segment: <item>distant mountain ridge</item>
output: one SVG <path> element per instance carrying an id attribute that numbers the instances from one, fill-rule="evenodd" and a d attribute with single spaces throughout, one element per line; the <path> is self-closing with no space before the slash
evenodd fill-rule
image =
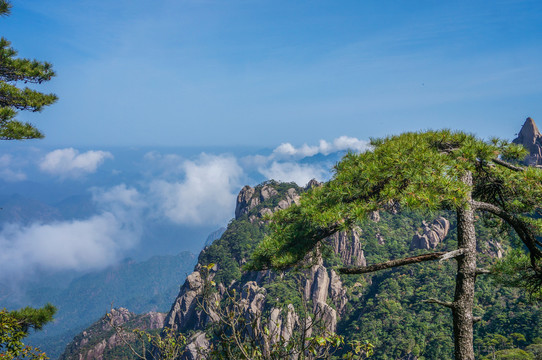
<path id="1" fill-rule="evenodd" d="M 53 323 L 46 326 L 43 331 L 33 333 L 28 339 L 28 343 L 38 346 L 47 353 L 50 358 L 54 359 L 58 357 L 68 342 L 80 331 L 101 317 L 113 307 L 128 307 L 139 313 L 143 313 L 151 311 L 165 312 L 169 309 L 172 299 L 178 291 L 180 285 L 194 266 L 196 259 L 194 254 L 186 252 L 175 255 L 154 256 L 145 261 L 139 262 L 128 259 L 121 263 L 101 271 L 88 274 L 74 279 L 66 289 L 37 287 L 26 296 L 32 299 L 33 306 L 41 306 L 44 299 L 54 304 L 58 308 L 58 312 Z"/>

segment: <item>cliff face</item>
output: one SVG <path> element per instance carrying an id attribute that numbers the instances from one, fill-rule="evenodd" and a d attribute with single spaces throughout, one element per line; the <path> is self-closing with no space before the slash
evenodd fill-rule
<path id="1" fill-rule="evenodd" d="M 444 239 L 447 235 L 450 227 L 450 222 L 444 217 L 441 216 L 436 219 L 430 224 L 424 221 L 422 222 L 423 226 L 423 231 L 421 234 L 417 232 L 413 237 L 410 246 L 410 250 L 421 249 L 435 249 Z"/>
<path id="2" fill-rule="evenodd" d="M 248 316 L 256 314 L 268 314 L 266 320 L 269 332 L 276 335 L 276 339 L 271 337 L 268 344 L 261 344 L 266 348 L 279 338 L 287 341 L 294 332 L 299 331 L 304 325 L 292 304 L 284 304 L 279 308 L 274 297 L 270 299 L 269 285 L 279 281 L 285 275 L 268 271 L 259 272 L 243 273 L 241 278 L 228 283 L 219 283 L 217 296 L 221 297 L 225 290 L 237 289 L 241 294 L 241 300 L 245 306 L 244 310 Z M 302 296 L 307 305 L 320 320 L 327 331 L 336 332 L 338 318 L 344 313 L 348 299 L 347 292 L 339 275 L 325 264 L 321 257 L 317 257 L 311 260 L 313 264 L 303 271 L 303 283 L 297 285 L 302 289 Z M 200 310 L 198 295 L 203 289 L 202 268 L 207 265 L 205 253 L 213 253 L 215 246 L 223 248 L 229 246 L 241 246 L 235 238 L 226 245 L 225 241 L 232 235 L 227 230 L 224 237 L 206 249 L 202 254 L 194 272 L 187 277 L 165 320 L 165 326 L 179 331 L 198 330 L 199 336 L 193 338 L 203 342 L 203 330 L 208 323 L 217 320 Z M 299 201 L 300 194 L 306 190 L 291 184 L 269 182 L 255 187 L 245 186 L 238 195 L 234 222 L 252 224 L 249 226 L 262 228 L 265 224 L 264 216 L 280 209 L 284 209 Z M 360 229 L 354 229 L 349 232 L 340 232 L 330 237 L 327 242 L 328 246 L 344 265 L 365 265 L 366 261 L 360 240 Z M 219 260 L 211 271 L 211 276 L 220 277 L 220 269 L 229 265 Z M 246 261 L 245 257 L 234 253 L 231 257 L 240 257 L 236 265 L 240 266 Z M 188 359 L 197 358 L 197 353 L 191 352 L 189 346 L 189 352 L 184 356 Z M 320 185 L 313 181 L 306 188 Z M 254 247 L 260 240 L 252 239 Z M 254 329 L 256 333 L 263 329 Z"/>
<path id="3" fill-rule="evenodd" d="M 542 135 L 539 131 L 533 119 L 529 117 L 527 118 L 520 131 L 517 138 L 513 140 L 513 143 L 519 144 L 524 146 L 529 152 L 524 161 L 525 165 L 533 166 L 542 165 Z"/>
<path id="4" fill-rule="evenodd" d="M 141 330 L 147 330 L 160 329 L 163 327 L 166 314 L 163 313 L 151 312 L 139 315 L 129 312 L 126 308 L 111 309 L 111 321 L 105 316 L 78 335 L 69 343 L 59 360 L 96 360 L 119 359 L 130 359 L 134 357 L 127 347 L 125 340 L 133 346 L 136 344 L 136 337 L 130 330 L 137 328 Z M 121 326 L 124 330 L 121 334 L 117 333 L 108 322 L 110 321 L 117 326 Z"/>

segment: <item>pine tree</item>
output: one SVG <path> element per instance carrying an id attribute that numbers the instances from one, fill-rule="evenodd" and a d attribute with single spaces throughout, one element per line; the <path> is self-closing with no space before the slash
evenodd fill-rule
<path id="1" fill-rule="evenodd" d="M 17 111 L 24 111 L 39 112 L 46 106 L 54 103 L 57 99 L 56 95 L 42 93 L 25 86 L 21 88 L 21 84 L 40 84 L 51 79 L 55 74 L 50 63 L 16 57 L 18 52 L 12 48 L 9 41 L 2 37 L 0 41 L 0 140 L 15 140 L 43 138 L 43 134 L 30 123 L 24 123 L 16 119 Z M 5 0 L 0 0 L 0 16 L 7 16 L 10 12 L 11 4 Z"/>
<path id="2" fill-rule="evenodd" d="M 453 259 L 457 261 L 456 289 L 453 302 L 429 298 L 427 302 L 439 304 L 452 309 L 456 360 L 473 360 L 473 325 L 478 319 L 473 316 L 474 292 L 477 276 L 488 273 L 487 269 L 477 269 L 477 243 L 475 231 L 475 211 L 499 219 L 502 225 L 514 230 L 525 246 L 530 258 L 522 276 L 530 285 L 530 289 L 540 289 L 542 282 L 542 243 L 536 238 L 542 227 L 542 220 L 532 216 L 542 202 L 542 169 L 518 167 L 502 159 L 522 159 L 525 155 L 525 148 L 496 139 L 487 143 L 463 132 L 431 131 L 423 133 L 408 133 L 371 142 L 374 150 L 359 154 L 348 153 L 335 167 L 335 175 L 330 181 L 303 196 L 300 204 L 274 214 L 270 234 L 259 246 L 249 265 L 253 269 L 269 268 L 282 269 L 302 262 L 310 252 L 318 248 L 319 241 L 338 231 L 348 230 L 377 210 L 388 209 L 408 209 L 421 211 L 452 210 L 456 212 L 458 249 L 447 253 L 430 253 L 369 266 L 339 269 L 343 273 L 360 274 L 423 261 Z"/>
<path id="3" fill-rule="evenodd" d="M 27 336 L 30 329 L 40 330 L 44 325 L 52 320 L 57 308 L 50 304 L 46 304 L 43 308 L 37 309 L 28 307 L 14 311 L 7 311 L 4 309 L 0 309 L 0 358 L 13 359 L 32 359 L 36 360 L 49 359 L 39 348 L 26 345 L 21 341 Z"/>
<path id="4" fill-rule="evenodd" d="M 55 75 L 50 63 L 33 60 L 17 58 L 17 53 L 11 46 L 9 41 L 2 37 L 0 41 L 0 140 L 15 140 L 43 138 L 43 134 L 31 124 L 21 122 L 15 119 L 17 111 L 24 110 L 35 112 L 41 111 L 43 107 L 54 103 L 58 98 L 53 94 L 44 94 L 27 87 L 21 88 L 17 86 L 21 84 L 40 84 L 51 79 Z M 46 355 L 36 348 L 24 345 L 22 341 L 28 334 L 30 329 L 40 330 L 47 323 L 52 320 L 57 308 L 50 304 L 46 304 L 43 308 L 37 309 L 28 307 L 14 311 L 8 311 L 0 308 L 0 358 L 47 359 Z M 11 4 L 5 0 L 0 0 L 0 16 L 7 16 L 10 12 Z"/>

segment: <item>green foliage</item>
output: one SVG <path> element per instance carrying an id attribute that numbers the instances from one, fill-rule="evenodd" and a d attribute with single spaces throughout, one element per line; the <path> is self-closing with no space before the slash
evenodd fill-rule
<path id="1" fill-rule="evenodd" d="M 37 330 L 41 330 L 44 325 L 52 321 L 53 317 L 57 310 L 52 304 L 48 303 L 43 307 L 38 309 L 27 307 L 17 310 L 11 312 L 11 314 L 17 321 L 20 325 L 21 329 L 26 333 L 31 329 Z"/>
<path id="2" fill-rule="evenodd" d="M 348 345 L 350 344 L 351 350 L 342 355 L 342 359 L 347 360 L 362 359 L 366 359 L 370 357 L 374 354 L 374 345 L 370 343 L 370 342 L 366 340 L 362 342 L 363 341 L 350 341 Z"/>
<path id="3" fill-rule="evenodd" d="M 542 172 L 538 169 L 530 168 L 520 171 L 514 171 L 496 162 L 500 154 L 512 155 L 519 152 L 518 146 L 504 142 L 488 143 L 467 134 L 444 130 L 421 133 L 408 133 L 373 141 L 374 150 L 358 154 L 349 153 L 336 165 L 334 178 L 323 185 L 308 192 L 301 199 L 301 204 L 276 213 L 270 225 L 270 232 L 256 251 L 251 261 L 252 269 L 272 267 L 282 269 L 300 262 L 315 246 L 321 239 L 339 230 L 345 230 L 362 221 L 374 210 L 398 206 L 402 209 L 433 211 L 466 207 L 466 194 L 472 191 L 475 199 L 504 209 L 516 223 L 527 224 L 531 232 L 538 232 L 542 222 L 522 215 L 534 211 L 542 199 Z M 474 178 L 474 188 L 469 188 L 461 179 L 461 174 L 470 171 Z M 530 252 L 536 258 L 542 258 L 542 250 L 531 242 Z M 524 241 L 533 240 L 520 237 Z"/>
<path id="4" fill-rule="evenodd" d="M 533 360 L 535 359 L 533 355 L 534 354 L 532 354 L 520 349 L 506 349 L 508 350 L 503 350 L 495 352 L 495 359 L 500 360 Z"/>
<path id="5" fill-rule="evenodd" d="M 542 344 L 540 343 L 536 344 L 532 344 L 526 347 L 525 350 L 533 355 L 534 359 L 535 360 L 542 360 Z"/>
<path id="6" fill-rule="evenodd" d="M 50 63 L 16 57 L 17 53 L 11 46 L 10 42 L 2 37 L 0 40 L 0 62 L 2 65 L 0 68 L 0 139 L 5 140 L 17 140 L 38 138 L 42 138 L 43 134 L 31 124 L 21 122 L 15 119 L 17 112 L 21 110 L 26 111 L 37 112 L 41 111 L 44 107 L 50 105 L 56 101 L 57 97 L 53 94 L 44 94 L 28 87 L 21 88 L 19 84 L 40 84 L 45 81 L 49 81 L 55 74 Z M 0 0 L 0 15 L 8 15 L 11 4 L 5 0 Z"/>
<path id="7" fill-rule="evenodd" d="M 295 358 L 308 360 L 329 359 L 338 351 L 344 348 L 344 337 L 327 330 L 324 322 L 323 313 L 311 313 L 307 310 L 308 306 L 303 297 L 298 295 L 297 302 L 301 302 L 296 312 L 299 317 L 299 323 L 292 328 L 292 333 L 286 338 L 281 332 L 281 326 L 273 321 L 267 311 L 247 311 L 247 300 L 254 295 L 245 290 L 241 293 L 234 288 L 224 289 L 221 296 L 216 296 L 215 283 L 211 278 L 215 264 L 211 263 L 200 268 L 203 282 L 203 289 L 199 307 L 214 320 L 206 327 L 211 339 L 209 347 L 199 356 L 206 359 L 217 359 L 274 360 Z M 343 359 L 365 359 L 373 353 L 373 346 L 368 342 L 351 341 L 349 344 L 352 350 L 344 355 Z M 280 295 L 275 291 L 288 290 L 295 282 L 290 281 L 279 282 L 274 281 L 267 296 L 279 295 L 283 302 L 285 297 Z M 300 284 L 307 280 L 299 274 L 295 275 Z M 279 306 L 286 312 L 286 305 L 273 303 L 271 307 Z"/>
<path id="8" fill-rule="evenodd" d="M 31 346 L 27 346 L 23 343 L 23 339 L 28 335 L 28 331 L 32 328 L 38 330 L 42 328 L 44 324 L 51 321 L 56 310 L 52 305 L 49 304 L 39 309 L 26 308 L 16 311 L 9 312 L 4 309 L 0 310 L 0 358 L 5 359 L 47 359 L 47 356 L 39 349 Z"/>
<path id="9" fill-rule="evenodd" d="M 242 276 L 240 263 L 248 258 L 255 247 L 259 243 L 263 237 L 264 231 L 261 227 L 252 225 L 248 220 L 233 220 L 230 224 L 220 239 L 215 241 L 208 247 L 201 252 L 198 261 L 201 264 L 206 264 L 213 263 L 217 265 L 218 270 L 216 274 L 215 281 L 228 285 L 233 281 L 239 280 Z"/>
<path id="10" fill-rule="evenodd" d="M 520 249 L 516 248 L 508 253 L 504 258 L 494 264 L 492 268 L 492 274 L 494 277 L 497 284 L 512 287 L 517 287 L 527 289 L 532 301 L 542 301 L 542 280 L 534 270 L 531 265 L 531 258 Z"/>
<path id="11" fill-rule="evenodd" d="M 437 211 L 454 210 L 464 212 L 470 209 L 480 210 L 482 216 L 469 221 L 469 225 L 475 226 L 475 220 L 481 219 L 488 223 L 496 223 L 508 236 L 508 230 L 512 228 L 529 252 L 529 257 L 517 255 L 515 265 L 501 271 L 524 270 L 517 278 L 527 280 L 518 284 L 536 294 L 542 284 L 542 244 L 535 237 L 542 232 L 542 220 L 525 215 L 534 212 L 542 201 L 542 170 L 533 168 L 521 168 L 503 161 L 501 157 L 516 158 L 524 156 L 524 149 L 500 140 L 485 142 L 467 134 L 444 130 L 421 133 L 408 133 L 373 141 L 374 150 L 359 154 L 348 154 L 336 166 L 332 180 L 302 196 L 300 204 L 274 214 L 268 234 L 253 255 L 249 267 L 253 269 L 267 268 L 284 269 L 301 263 L 308 253 L 318 250 L 317 244 L 333 233 L 359 226 L 367 232 L 366 219 L 375 210 L 399 210 L 410 212 L 423 211 L 426 215 Z M 416 289 L 424 288 L 424 283 L 412 285 L 396 276 L 402 274 L 402 269 L 371 277 L 369 291 L 357 306 L 363 310 L 348 314 L 353 318 L 346 333 L 359 334 L 375 339 L 375 347 L 384 346 L 387 352 L 382 358 L 399 358 L 416 352 L 428 358 L 452 358 L 451 338 L 439 327 L 448 322 L 443 318 L 435 321 L 431 314 L 424 316 L 425 307 L 420 307 Z M 430 291 L 441 296 L 452 288 L 454 268 L 432 269 L 430 264 L 416 268 L 421 273 L 427 268 L 438 285 Z M 368 241 L 365 249 L 377 263 L 390 258 L 403 257 L 406 243 L 397 244 L 397 237 L 391 236 L 389 243 L 395 242 L 381 258 L 368 249 L 376 247 Z M 493 229 L 477 224 L 476 229 L 483 240 L 478 251 L 490 253 L 493 235 L 498 235 Z M 493 297 L 486 291 L 477 299 L 457 296 L 468 294 L 455 292 L 455 301 L 481 301 Z M 520 328 L 512 338 L 516 342 L 527 342 L 528 334 Z M 372 239 L 387 230 L 383 228 L 373 230 Z M 453 326 L 471 327 L 473 323 L 459 322 Z M 474 303 L 475 311 L 483 315 L 483 307 Z M 488 255 L 479 258 L 481 264 L 488 263 Z M 460 354 L 472 353 L 472 349 L 465 348 Z M 403 229 L 413 228 L 407 222 Z M 482 280 L 478 285 L 488 289 Z M 410 273 L 408 278 L 421 278 Z M 405 310 L 405 306 L 411 306 L 413 311 Z M 421 319 L 429 322 L 420 326 Z"/>

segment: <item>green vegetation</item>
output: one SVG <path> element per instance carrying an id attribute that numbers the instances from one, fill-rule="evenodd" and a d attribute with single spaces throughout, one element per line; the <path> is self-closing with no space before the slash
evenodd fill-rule
<path id="1" fill-rule="evenodd" d="M 9 312 L 4 309 L 0 310 L 0 358 L 4 359 L 48 359 L 40 349 L 30 346 L 25 345 L 22 341 L 28 334 L 30 329 L 39 330 L 47 323 L 51 321 L 57 309 L 49 303 L 42 308 L 36 309 L 27 307 L 16 311 Z"/>
<path id="2" fill-rule="evenodd" d="M 15 119 L 18 110 L 37 112 L 41 111 L 43 107 L 54 103 L 58 98 L 53 94 L 44 94 L 27 87 L 21 88 L 16 86 L 21 83 L 40 84 L 51 79 L 54 75 L 51 64 L 34 60 L 17 58 L 17 52 L 11 47 L 11 43 L 6 38 L 0 37 L 0 140 L 43 138 L 43 134 L 32 125 L 28 123 L 23 123 Z M 4 309 L 0 311 L 0 357 L 9 359 L 18 358 L 41 359 L 46 358 L 45 353 L 40 353 L 39 349 L 23 345 L 22 340 L 27 337 L 30 329 L 39 330 L 47 323 L 51 321 L 57 309 L 49 303 L 42 308 L 38 309 L 27 307 L 23 309 L 9 312 Z M 11 6 L 10 2 L 6 0 L 0 0 L 0 17 L 9 15 Z"/>
<path id="3" fill-rule="evenodd" d="M 447 257 L 457 259 L 456 289 L 453 302 L 429 298 L 428 302 L 439 304 L 452 310 L 456 359 L 474 359 L 473 336 L 473 314 L 475 302 L 474 292 L 477 276 L 488 272 L 477 267 L 476 211 L 507 229 L 513 229 L 529 253 L 528 273 L 527 290 L 537 290 L 542 284 L 542 244 L 536 238 L 542 222 L 530 216 L 542 201 L 542 173 L 539 169 L 518 167 L 499 158 L 520 159 L 526 154 L 523 147 L 496 140 L 487 143 L 467 134 L 444 131 L 408 134 L 372 141 L 375 150 L 359 154 L 349 154 L 335 166 L 335 177 L 323 186 L 312 190 L 302 197 L 300 206 L 292 206 L 286 210 L 275 213 L 269 234 L 260 245 L 253 256 L 250 269 L 269 268 L 284 269 L 299 263 L 326 237 L 340 230 L 347 230 L 360 224 L 373 211 L 392 208 L 429 212 L 452 209 L 457 215 L 457 249 L 449 252 L 398 260 L 393 266 L 405 264 L 412 260 L 423 261 Z M 379 304 L 392 315 L 401 309 L 399 302 L 388 302 Z M 340 269 L 344 273 L 366 273 L 366 268 Z M 391 266 L 384 263 L 376 266 L 382 270 Z M 391 292 L 396 293 L 398 284 L 391 282 L 388 286 L 397 288 Z"/>
<path id="4" fill-rule="evenodd" d="M 420 359 L 452 359 L 454 350 L 451 330 L 452 322 L 447 308 L 422 302 L 432 297 L 449 298 L 453 296 L 454 276 L 458 267 L 451 261 L 439 262 L 428 262 L 385 270 L 377 273 L 360 275 L 341 275 L 342 283 L 347 289 L 348 302 L 338 321 L 336 335 L 341 337 L 341 344 L 334 354 L 333 359 L 365 359 L 370 352 L 355 354 L 356 348 L 371 351 L 370 359 L 387 360 L 416 356 Z M 482 318 L 474 327 L 474 357 L 492 359 L 499 351 L 520 349 L 536 357 L 542 352 L 542 306 L 531 303 L 529 295 L 518 289 L 505 287 L 493 277 L 481 276 L 476 283 L 473 314 Z M 232 220 L 222 238 L 215 241 L 200 255 L 199 264 L 215 264 L 213 288 L 232 284 L 228 289 L 231 296 L 222 299 L 222 316 L 228 308 L 242 331 L 251 320 L 233 312 L 246 282 L 254 280 L 258 273 L 244 271 L 242 265 L 269 231 L 266 223 L 257 219 L 251 223 L 248 218 L 255 215 L 264 207 L 271 207 L 286 195 L 287 186 L 277 195 L 265 201 L 237 220 Z M 457 221 L 452 211 L 427 213 L 403 210 L 396 213 L 380 212 L 380 221 L 363 220 L 358 223 L 361 243 L 368 263 L 378 263 L 391 258 L 401 258 L 422 253 L 422 250 L 410 250 L 410 243 L 415 232 L 420 230 L 423 221 L 430 221 L 440 215 L 448 218 L 451 227 L 448 236 L 434 251 L 449 252 L 457 247 Z M 304 305 L 300 290 L 303 286 L 308 269 L 301 267 L 295 270 L 272 272 L 258 283 L 267 293 L 263 317 L 259 321 L 266 321 L 272 308 L 286 309 L 288 304 L 293 304 L 297 314 L 303 314 Z M 503 230 L 498 221 L 481 216 L 475 224 L 480 246 L 477 266 L 487 268 L 496 261 L 494 257 L 498 248 L 508 251 L 517 245 L 509 230 Z M 210 334 L 226 334 L 225 341 L 213 344 L 216 355 L 227 348 L 231 333 L 224 329 L 231 325 L 207 329 Z M 339 256 L 329 256 L 323 260 L 327 268 L 336 270 L 344 265 Z M 247 344 L 252 337 L 239 337 L 250 351 L 258 349 Z M 329 249 L 323 249 L 322 253 L 335 254 Z M 260 196 L 257 190 L 253 196 Z"/>
<path id="5" fill-rule="evenodd" d="M 40 84 L 51 79 L 55 74 L 50 63 L 29 59 L 17 58 L 17 52 L 11 47 L 11 43 L 3 37 L 0 40 L 0 60 L 1 64 L 0 71 L 0 139 L 5 140 L 42 138 L 43 134 L 31 124 L 21 122 L 15 119 L 17 112 L 21 110 L 25 111 L 38 112 L 58 99 L 54 94 L 44 94 L 28 87 L 20 88 L 19 84 Z M 11 6 L 10 1 L 0 0 L 0 16 L 9 15 Z"/>
<path id="6" fill-rule="evenodd" d="M 184 281 L 186 274 L 191 272 L 196 262 L 194 255 L 188 252 L 183 252 L 173 256 L 154 256 L 145 261 L 139 262 L 131 260 L 127 260 L 98 272 L 87 274 L 72 281 L 66 289 L 42 288 L 36 287 L 28 292 L 29 298 L 33 301 L 30 305 L 38 305 L 42 299 L 49 299 L 60 309 L 55 316 L 55 322 L 47 326 L 47 331 L 34 333 L 28 339 L 29 344 L 38 344 L 52 358 L 57 358 L 63 352 L 65 347 L 78 333 L 98 319 L 113 305 L 125 307 L 136 313 L 142 313 L 151 311 L 166 312 L 171 308 L 171 303 L 179 291 L 179 286 Z"/>

